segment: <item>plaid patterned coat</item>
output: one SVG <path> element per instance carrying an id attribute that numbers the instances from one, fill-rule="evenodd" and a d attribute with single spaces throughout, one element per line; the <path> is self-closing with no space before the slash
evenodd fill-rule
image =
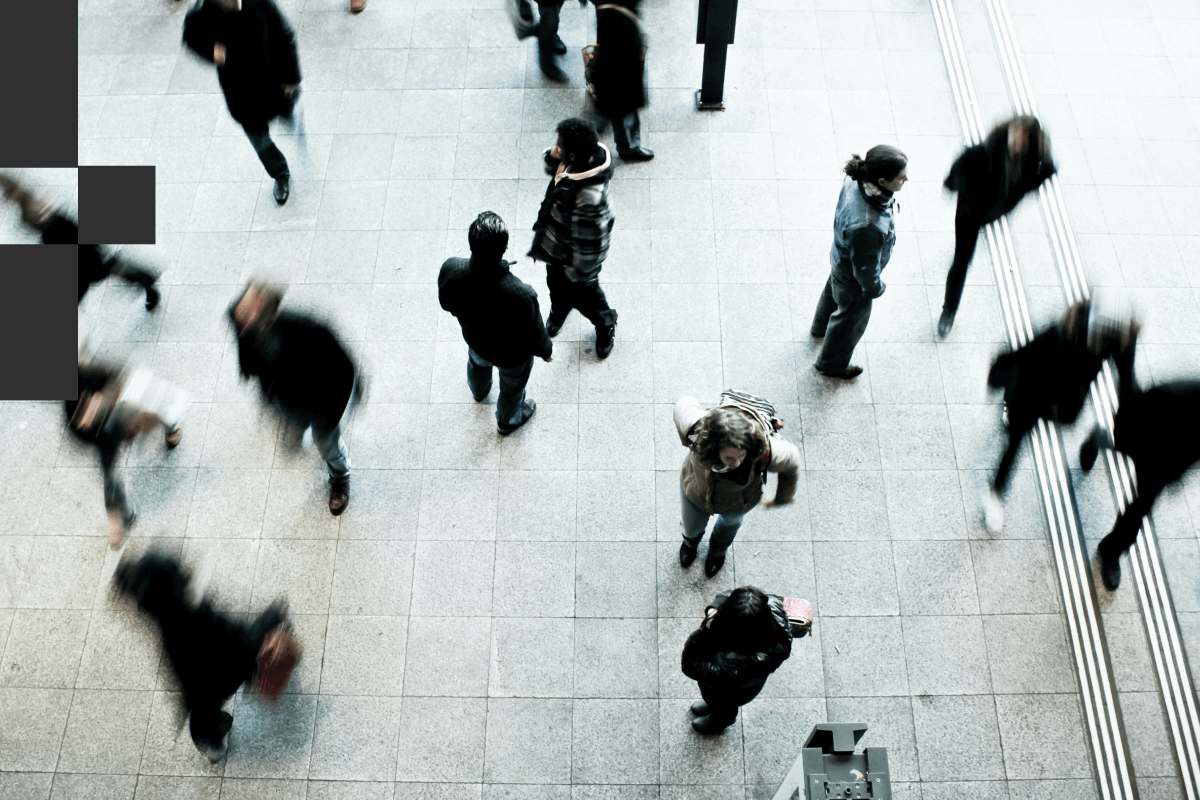
<path id="1" fill-rule="evenodd" d="M 597 279 L 608 249 L 615 219 L 608 203 L 608 186 L 614 171 L 611 155 L 606 146 L 601 143 L 592 159 L 578 173 L 560 169 L 561 162 L 551 157 L 548 148 L 543 155 L 547 171 L 552 177 L 533 228 L 535 234 L 528 256 L 546 263 L 566 266 L 568 277 L 581 283 Z"/>

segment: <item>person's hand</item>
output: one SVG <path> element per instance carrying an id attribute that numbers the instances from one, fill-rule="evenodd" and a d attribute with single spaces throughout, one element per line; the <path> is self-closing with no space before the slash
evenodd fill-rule
<path id="1" fill-rule="evenodd" d="M 782 420 L 776 418 L 772 418 L 771 423 L 772 427 L 776 432 L 780 430 L 785 426 Z"/>
<path id="2" fill-rule="evenodd" d="M 297 87 L 297 85 L 284 84 L 282 88 L 285 94 L 289 97 L 293 94 Z"/>
<path id="3" fill-rule="evenodd" d="M 542 360 L 547 363 L 548 363 L 552 362 L 553 358 L 552 353 L 551 355 L 543 358 Z"/>
<path id="4" fill-rule="evenodd" d="M 225 64 L 226 56 L 226 49 L 223 43 L 217 42 L 214 45 L 213 61 L 219 68 Z"/>

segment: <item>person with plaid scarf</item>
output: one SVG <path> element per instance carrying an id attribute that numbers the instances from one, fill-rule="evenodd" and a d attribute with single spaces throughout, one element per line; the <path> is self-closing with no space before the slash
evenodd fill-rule
<path id="1" fill-rule="evenodd" d="M 613 349 L 618 314 L 609 305 L 599 282 L 599 273 L 608 251 L 614 220 L 608 201 L 608 187 L 614 171 L 611 153 L 598 139 L 595 128 L 584 119 L 571 118 L 557 124 L 557 143 L 543 153 L 547 171 L 552 177 L 533 228 L 535 234 L 528 256 L 546 263 L 551 306 L 546 326 L 550 337 L 557 336 L 572 308 L 579 310 L 596 327 L 596 354 L 605 359 Z"/>

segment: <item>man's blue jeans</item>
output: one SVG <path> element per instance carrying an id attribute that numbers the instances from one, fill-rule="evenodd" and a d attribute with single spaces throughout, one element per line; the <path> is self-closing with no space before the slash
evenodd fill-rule
<path id="1" fill-rule="evenodd" d="M 704 534 L 707 523 L 711 515 L 691 501 L 680 487 L 682 513 L 681 530 L 684 541 L 693 549 L 697 547 Z M 711 535 L 708 554 L 711 558 L 723 556 L 731 545 L 741 525 L 746 512 L 736 514 L 719 514 Z"/>
<path id="2" fill-rule="evenodd" d="M 532 371 L 534 357 L 530 356 L 525 363 L 515 367 L 497 367 L 500 378 L 500 389 L 496 407 L 496 417 L 498 427 L 505 430 L 517 428 L 523 421 L 523 404 L 525 397 L 525 389 Z M 474 351 L 468 348 L 467 383 L 476 401 L 484 400 L 492 387 L 492 372 L 494 365 L 478 356 Z"/>

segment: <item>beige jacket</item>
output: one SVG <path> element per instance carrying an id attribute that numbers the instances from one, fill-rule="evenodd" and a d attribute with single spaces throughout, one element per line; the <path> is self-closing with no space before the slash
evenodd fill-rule
<path id="1" fill-rule="evenodd" d="M 682 465 L 680 477 L 681 488 L 689 500 L 708 513 L 744 513 L 760 503 L 763 493 L 763 486 L 758 471 L 752 471 L 749 483 L 743 487 L 718 485 L 731 483 L 712 471 L 711 465 L 703 463 L 695 451 L 690 449 L 689 431 L 708 411 L 694 397 L 684 396 L 675 405 L 673 415 L 681 443 L 690 450 Z M 793 499 L 797 484 L 801 458 L 799 449 L 774 431 L 769 431 L 766 471 L 779 473 L 775 499 L 776 504 L 786 504 Z"/>

